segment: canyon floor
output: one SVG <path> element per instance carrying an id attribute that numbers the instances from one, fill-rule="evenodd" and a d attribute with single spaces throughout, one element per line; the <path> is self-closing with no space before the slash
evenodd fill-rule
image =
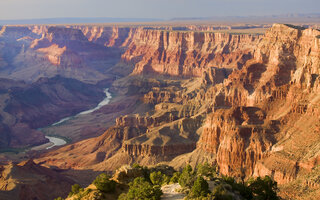
<path id="1" fill-rule="evenodd" d="M 2 164 L 0 182 L 0 198 L 19 199 L 45 199 L 57 197 L 54 192 L 47 195 L 39 189 L 50 183 L 53 191 L 59 190 L 58 195 L 66 197 L 71 184 L 78 183 L 85 188 L 101 171 L 110 173 L 124 165 L 136 163 L 149 166 L 161 163 L 169 165 L 178 170 L 188 164 L 192 166 L 206 162 L 217 166 L 219 173 L 240 179 L 268 175 L 278 182 L 281 196 L 285 199 L 318 199 L 320 195 L 320 121 L 318 117 L 320 113 L 320 35 L 319 24 L 277 24 L 185 25 L 181 24 L 131 25 L 53 25 L 1 26 L 0 35 L 0 160 Z M 68 144 L 40 150 L 33 147 L 49 143 L 48 136 L 64 139 Z M 77 114 L 94 108 L 106 98 L 106 87 L 112 97 L 108 103 L 91 112 L 81 115 Z M 179 199 L 182 195 L 169 192 L 173 189 L 168 186 L 165 195 Z M 23 174 L 35 174 L 35 178 L 29 181 Z M 59 124 L 53 124 L 67 117 L 71 118 Z M 64 188 L 57 183 L 62 182 Z"/>

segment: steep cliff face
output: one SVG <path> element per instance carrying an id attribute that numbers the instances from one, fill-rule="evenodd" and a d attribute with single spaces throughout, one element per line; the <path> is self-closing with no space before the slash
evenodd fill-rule
<path id="1" fill-rule="evenodd" d="M 247 174 L 252 174 L 257 161 L 263 159 L 265 153 L 269 151 L 275 141 L 274 136 L 277 127 L 275 123 L 269 122 L 269 124 L 265 122 L 265 113 L 257 107 L 235 107 L 228 110 L 221 109 L 208 116 L 206 121 L 203 127 L 203 131 L 198 143 L 198 148 L 216 155 L 217 164 L 221 173 L 232 175 L 238 175 L 242 173 Z"/>
<path id="2" fill-rule="evenodd" d="M 256 48 L 253 59 L 249 60 L 240 71 L 235 71 L 220 85 L 207 91 L 213 98 L 215 103 L 214 107 L 219 110 L 212 117 L 208 117 L 204 130 L 198 143 L 198 147 L 217 156 L 217 163 L 222 173 L 232 174 L 243 167 L 247 175 L 253 174 L 262 176 L 267 174 L 272 176 L 281 184 L 290 182 L 303 174 L 313 172 L 318 155 L 318 149 L 314 143 L 319 143 L 315 128 L 319 122 L 313 117 L 318 111 L 318 84 L 320 53 L 319 49 L 320 41 L 318 37 L 320 31 L 285 25 L 275 24 L 266 34 Z M 263 123 L 256 122 L 243 124 L 227 123 L 229 117 L 223 116 L 238 106 L 255 107 L 262 111 L 256 116 L 251 116 L 247 113 L 248 119 L 260 119 L 263 115 Z M 307 156 L 302 153 L 307 151 L 313 149 Z M 225 120 L 226 124 L 222 124 Z"/>
<path id="3" fill-rule="evenodd" d="M 49 27 L 47 32 L 43 36 L 41 39 L 33 41 L 30 47 L 36 50 L 41 53 L 44 53 L 50 62 L 55 65 L 65 67 L 81 67 L 86 66 L 85 63 L 88 60 L 93 59 L 97 59 L 110 56 L 108 53 L 107 49 L 102 46 L 96 45 L 88 41 L 88 40 L 84 35 L 81 30 L 71 28 L 61 27 Z"/>
<path id="4" fill-rule="evenodd" d="M 113 66 L 119 62 L 121 57 L 121 49 L 117 47 L 112 48 L 100 43 L 89 40 L 78 27 L 68 26 L 35 26 L 3 27 L 0 34 L 0 67 L 2 70 L 0 74 L 1 77 L 30 81 L 34 81 L 41 77 L 52 77 L 58 74 L 65 77 L 73 78 L 89 82 L 96 82 L 103 79 L 113 79 L 111 73 L 105 73 Z M 113 46 L 118 45 L 118 38 L 124 39 L 121 29 L 118 32 L 114 31 L 108 39 L 108 43 L 114 43 Z"/>
<path id="5" fill-rule="evenodd" d="M 126 52 L 122 56 L 124 61 L 136 63 L 133 74 L 160 74 L 176 76 L 201 76 L 205 68 L 212 66 L 217 67 L 232 68 L 239 69 L 248 59 L 252 58 L 253 50 L 255 46 L 261 38 L 259 35 L 233 35 L 222 33 L 198 32 L 164 31 L 156 30 L 137 29 L 134 34 Z"/>
<path id="6" fill-rule="evenodd" d="M 23 26 L 2 26 L 0 32 L 0 37 L 2 37 L 11 40 L 17 40 L 23 38 L 37 38 L 40 36 L 37 34 L 33 33 L 29 27 Z"/>
<path id="7" fill-rule="evenodd" d="M 74 28 L 79 28 L 88 39 L 90 41 L 96 43 L 101 44 L 108 47 L 117 47 L 117 48 L 125 46 L 125 42 L 128 38 L 129 37 L 129 33 L 133 31 L 134 29 L 135 28 L 125 27 L 120 27 L 114 26 L 110 27 L 98 26 L 74 26 Z"/>

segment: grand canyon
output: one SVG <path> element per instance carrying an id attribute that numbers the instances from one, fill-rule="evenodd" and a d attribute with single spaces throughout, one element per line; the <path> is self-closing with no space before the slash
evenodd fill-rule
<path id="1" fill-rule="evenodd" d="M 216 167 L 217 174 L 233 177 L 237 180 L 268 176 L 278 183 L 278 195 L 284 199 L 320 199 L 320 92 L 320 32 L 318 24 L 228 24 L 224 25 L 196 24 L 150 24 L 32 25 L 7 25 L 0 27 L 0 199 L 53 199 L 58 197 L 67 198 L 73 184 L 78 184 L 86 188 L 102 171 L 110 174 L 124 166 L 134 165 L 151 166 L 163 165 L 178 171 L 189 165 L 193 168 L 200 164 L 207 163 Z M 104 199 L 117 199 L 119 195 L 110 195 Z M 96 199 L 90 195 L 80 199 Z M 61 144 L 55 144 L 55 140 L 62 140 Z"/>

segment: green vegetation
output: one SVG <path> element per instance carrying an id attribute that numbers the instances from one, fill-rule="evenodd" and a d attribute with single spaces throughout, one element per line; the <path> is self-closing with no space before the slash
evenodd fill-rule
<path id="1" fill-rule="evenodd" d="M 72 196 L 74 194 L 80 193 L 78 192 L 82 189 L 79 184 L 75 184 L 73 185 L 72 186 L 71 191 L 69 195 L 70 196 Z"/>
<path id="2" fill-rule="evenodd" d="M 131 167 L 127 166 L 122 167 L 116 172 L 112 178 L 106 174 L 100 174 L 93 182 L 94 187 L 91 186 L 86 189 L 81 188 L 78 184 L 73 185 L 69 196 L 73 199 L 91 199 L 102 200 L 107 199 L 130 200 L 160 200 L 162 193 L 161 186 L 173 183 L 179 183 L 181 187 L 180 192 L 185 193 L 186 199 L 217 200 L 241 199 L 252 200 L 278 200 L 277 191 L 277 183 L 267 176 L 265 177 L 252 178 L 247 181 L 243 179 L 237 181 L 234 177 L 220 176 L 216 173 L 216 166 L 207 163 L 199 164 L 194 170 L 190 165 L 186 165 L 180 172 L 175 171 L 172 167 L 161 165 L 149 168 L 135 164 Z M 58 198 L 55 200 L 63 200 Z"/>
<path id="3" fill-rule="evenodd" d="M 170 180 L 169 176 L 166 175 L 161 173 L 160 171 L 156 172 L 152 172 L 150 175 L 150 181 L 151 181 L 153 185 L 157 185 L 160 186 L 164 184 L 168 184 L 170 181 Z"/>
<path id="4" fill-rule="evenodd" d="M 187 199 L 215 199 L 219 200 L 232 199 L 262 200 L 276 200 L 280 198 L 277 195 L 277 183 L 267 176 L 263 178 L 258 177 L 257 179 L 251 178 L 246 182 L 241 179 L 238 183 L 233 177 L 223 176 L 217 176 L 216 171 L 216 167 L 208 164 L 209 163 L 205 163 L 197 166 L 197 168 L 193 171 L 191 166 L 187 165 L 183 170 L 178 180 L 179 184 L 182 186 L 183 190 L 187 195 Z M 211 180 L 213 186 L 210 191 L 208 183 L 206 180 Z"/>
<path id="5" fill-rule="evenodd" d="M 279 199 L 279 198 L 276 193 L 278 189 L 277 186 L 277 182 L 273 181 L 269 176 L 265 176 L 264 178 L 259 177 L 255 179 L 252 179 L 248 181 L 249 186 L 249 190 L 250 188 L 252 192 L 254 197 L 253 199 L 273 200 L 275 200 Z"/>
<path id="6" fill-rule="evenodd" d="M 170 180 L 170 183 L 178 183 L 179 179 L 181 175 L 181 173 L 179 172 L 174 172 L 173 175 Z"/>
<path id="7" fill-rule="evenodd" d="M 193 171 L 191 166 L 189 165 L 187 165 L 182 171 L 182 172 L 179 178 L 178 183 L 179 183 L 181 187 L 185 188 L 188 187 L 186 188 L 191 188 L 196 176 L 194 175 L 196 175 Z"/>
<path id="8" fill-rule="evenodd" d="M 134 181 L 130 183 L 129 184 L 129 190 L 127 194 L 124 194 L 120 195 L 119 200 L 144 200 L 150 199 L 155 200 L 159 200 L 161 197 L 162 193 L 161 189 L 157 184 L 156 186 L 151 184 L 149 181 L 145 180 L 145 178 L 141 177 L 137 177 L 139 178 L 134 179 Z"/>
<path id="9" fill-rule="evenodd" d="M 194 183 L 194 184 L 191 190 L 191 196 L 196 198 L 199 197 L 206 197 L 208 195 L 209 191 L 209 187 L 207 181 L 201 176 L 199 176 Z"/>
<path id="10" fill-rule="evenodd" d="M 197 175 L 212 178 L 216 176 L 216 167 L 214 164 L 213 166 L 206 162 L 207 163 L 202 164 L 198 164 L 196 168 L 197 170 Z"/>
<path id="11" fill-rule="evenodd" d="M 96 177 L 96 178 L 93 182 L 93 183 L 96 187 L 96 188 L 102 192 L 109 193 L 113 193 L 115 190 L 116 186 L 116 182 L 114 180 L 110 180 L 110 178 L 107 174 L 103 173 Z"/>

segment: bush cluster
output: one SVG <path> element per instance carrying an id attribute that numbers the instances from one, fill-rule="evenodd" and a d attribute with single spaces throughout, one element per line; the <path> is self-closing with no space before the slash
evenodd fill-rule
<path id="1" fill-rule="evenodd" d="M 139 175 L 134 177 L 124 184 L 120 184 L 114 181 L 106 174 L 99 175 L 93 182 L 97 189 L 96 193 L 100 195 L 95 199 L 105 199 L 107 193 L 117 196 L 119 191 L 116 187 L 124 187 L 127 193 L 123 193 L 117 198 L 120 200 L 160 200 L 162 193 L 161 186 L 172 183 L 179 183 L 182 188 L 182 192 L 186 193 L 187 199 L 216 200 L 242 199 L 253 200 L 278 200 L 277 192 L 278 190 L 277 183 L 268 176 L 248 179 L 248 181 L 240 180 L 239 182 L 234 178 L 226 176 L 218 176 L 216 172 L 216 167 L 207 163 L 199 164 L 194 170 L 190 165 L 186 165 L 180 172 L 174 171 L 170 166 L 158 166 L 151 168 L 143 167 L 137 164 L 133 165 L 132 169 L 139 169 L 142 173 L 138 173 Z M 69 196 L 73 196 L 76 199 L 80 199 L 90 192 L 88 188 L 84 191 L 78 184 L 72 186 Z M 207 181 L 207 180 L 210 180 L 211 190 Z M 62 200 L 62 198 L 58 198 L 55 200 Z"/>
<path id="2" fill-rule="evenodd" d="M 115 181 L 110 179 L 110 178 L 107 174 L 103 173 L 96 177 L 96 178 L 93 182 L 97 189 L 101 191 L 101 192 L 110 193 L 114 192 L 116 187 L 116 183 Z"/>

